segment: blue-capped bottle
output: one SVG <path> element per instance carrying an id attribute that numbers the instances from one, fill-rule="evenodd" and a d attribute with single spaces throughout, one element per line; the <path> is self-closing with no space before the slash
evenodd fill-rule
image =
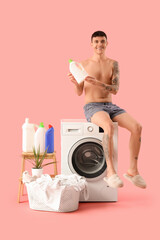
<path id="1" fill-rule="evenodd" d="M 49 128 L 46 132 L 45 137 L 45 149 L 47 149 L 47 153 L 53 153 L 54 151 L 54 130 L 53 126 L 49 124 Z M 47 148 L 48 146 L 48 150 Z"/>

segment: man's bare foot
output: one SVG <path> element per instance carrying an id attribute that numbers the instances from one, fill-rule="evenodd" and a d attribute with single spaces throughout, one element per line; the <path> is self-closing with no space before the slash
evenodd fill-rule
<path id="1" fill-rule="evenodd" d="M 107 173 L 106 177 L 108 177 L 108 178 L 115 174 L 116 174 L 115 170 L 109 170 L 111 171 L 107 171 Z"/>

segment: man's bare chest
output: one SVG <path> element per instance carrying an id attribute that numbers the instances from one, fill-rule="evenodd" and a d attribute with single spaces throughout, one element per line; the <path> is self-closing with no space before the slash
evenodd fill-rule
<path id="1" fill-rule="evenodd" d="M 112 67 L 108 64 L 97 64 L 92 63 L 88 64 L 85 68 L 88 74 L 89 75 L 96 78 L 98 80 L 103 82 L 108 83 L 111 81 L 112 71 Z"/>

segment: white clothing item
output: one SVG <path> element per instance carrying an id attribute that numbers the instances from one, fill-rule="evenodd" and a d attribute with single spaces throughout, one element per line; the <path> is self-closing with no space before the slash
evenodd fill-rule
<path id="1" fill-rule="evenodd" d="M 45 174 L 38 178 L 34 181 L 32 181 L 32 176 L 30 180 L 30 182 L 26 182 L 26 184 L 28 195 L 30 208 L 37 210 L 53 211 L 62 212 L 68 212 L 77 210 L 79 205 L 79 201 L 80 191 L 83 191 L 84 195 L 84 197 L 87 201 L 88 195 L 87 186 L 87 182 L 85 178 L 77 175 L 76 174 L 68 175 L 57 175 L 53 180 L 49 175 Z"/>
<path id="2" fill-rule="evenodd" d="M 29 175 L 28 171 L 24 171 L 23 174 L 22 179 L 23 183 L 28 183 L 32 181 L 34 181 L 38 178 L 35 176 L 33 176 L 33 177 Z"/>

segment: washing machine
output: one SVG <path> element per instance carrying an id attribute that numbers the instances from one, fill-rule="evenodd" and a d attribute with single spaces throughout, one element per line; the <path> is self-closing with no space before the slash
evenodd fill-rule
<path id="1" fill-rule="evenodd" d="M 102 146 L 102 139 L 104 134 L 103 129 L 98 126 L 83 119 L 62 119 L 61 122 L 61 173 L 66 175 L 75 174 L 75 173 L 86 178 L 88 185 L 89 197 L 88 202 L 106 202 L 117 201 L 117 189 L 109 187 L 103 179 L 106 176 L 107 166 Z M 117 158 L 118 124 L 113 122 L 114 127 L 113 144 L 113 164 L 116 171 L 117 171 Z M 85 202 L 82 191 L 80 198 L 80 202 Z"/>

